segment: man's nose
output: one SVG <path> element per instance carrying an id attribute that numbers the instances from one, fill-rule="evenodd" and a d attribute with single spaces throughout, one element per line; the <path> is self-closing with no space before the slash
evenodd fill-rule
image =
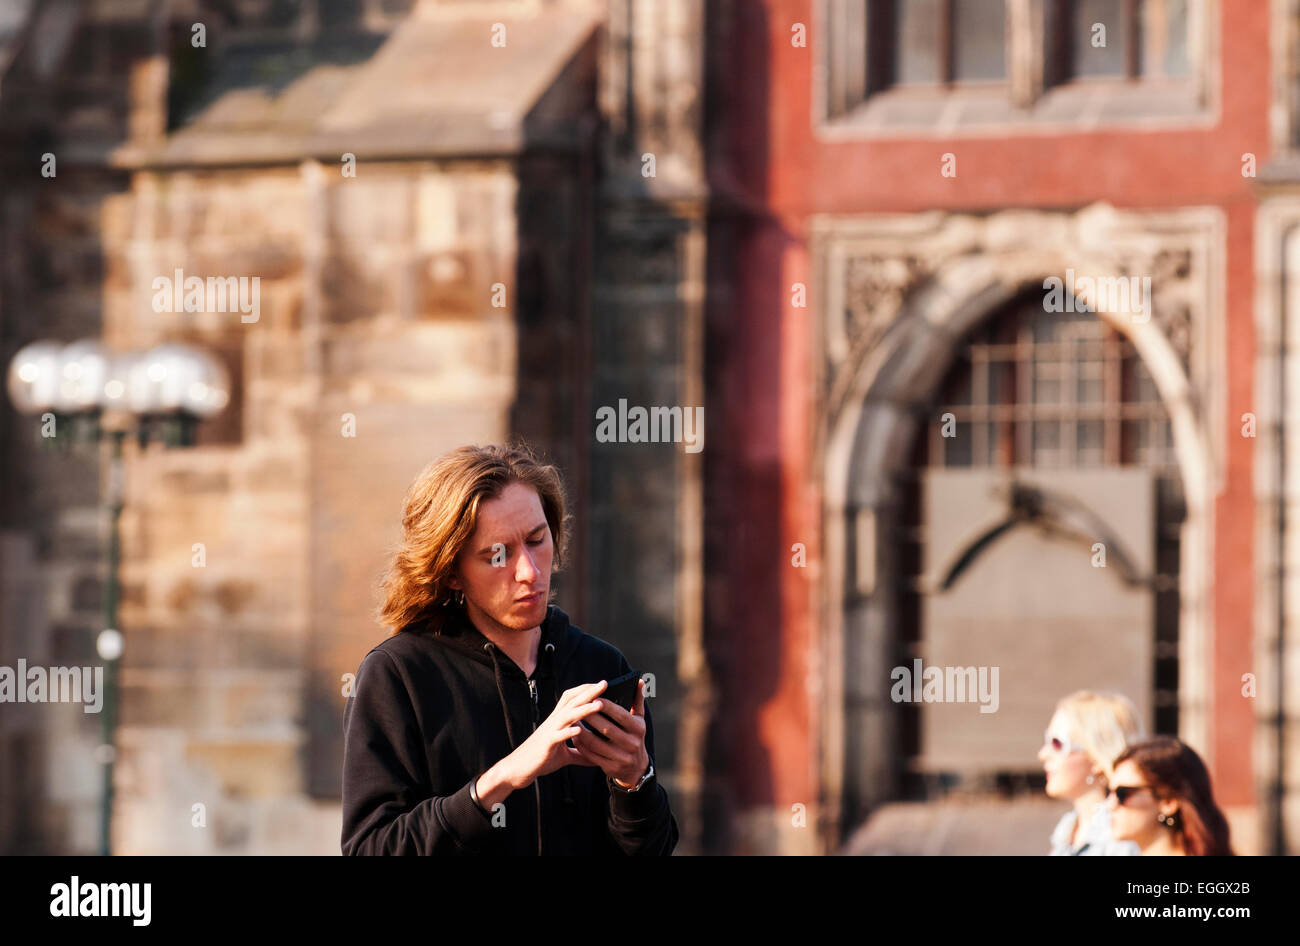
<path id="1" fill-rule="evenodd" d="M 522 582 L 526 582 L 534 580 L 539 573 L 533 560 L 529 552 L 525 549 L 521 553 L 517 562 L 516 571 L 516 580 Z"/>

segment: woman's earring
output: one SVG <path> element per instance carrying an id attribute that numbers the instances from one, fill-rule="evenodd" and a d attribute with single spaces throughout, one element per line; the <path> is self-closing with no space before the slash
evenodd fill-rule
<path id="1" fill-rule="evenodd" d="M 1172 819 L 1162 813 L 1158 815 L 1158 820 L 1161 824 L 1170 825 L 1172 824 Z"/>
<path id="2" fill-rule="evenodd" d="M 1089 774 L 1086 779 L 1086 783 L 1090 785 L 1094 783 L 1095 779 L 1094 775 Z"/>

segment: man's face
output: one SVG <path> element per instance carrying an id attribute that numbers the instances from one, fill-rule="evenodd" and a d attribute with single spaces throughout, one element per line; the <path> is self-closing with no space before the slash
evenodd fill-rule
<path id="1" fill-rule="evenodd" d="M 458 577 L 449 582 L 450 586 L 464 591 L 467 613 L 476 626 L 502 630 L 529 630 L 539 625 L 546 614 L 548 589 L 554 551 L 551 533 L 537 491 L 526 484 L 515 482 L 506 486 L 498 497 L 480 504 L 476 530 L 458 557 L 457 565 Z"/>

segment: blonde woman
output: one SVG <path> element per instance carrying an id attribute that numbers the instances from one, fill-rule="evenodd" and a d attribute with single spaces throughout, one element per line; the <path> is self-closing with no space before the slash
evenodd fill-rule
<path id="1" fill-rule="evenodd" d="M 1071 694 L 1059 702 L 1047 728 L 1043 746 L 1037 754 L 1046 774 L 1046 791 L 1049 796 L 1072 802 L 1074 808 L 1062 816 L 1051 836 L 1051 855 L 1136 856 L 1141 852 L 1133 842 L 1115 840 L 1111 835 L 1109 811 L 1106 801 L 1108 786 L 1113 778 L 1113 760 L 1131 744 L 1143 738 L 1136 708 L 1122 695 L 1084 690 Z"/>

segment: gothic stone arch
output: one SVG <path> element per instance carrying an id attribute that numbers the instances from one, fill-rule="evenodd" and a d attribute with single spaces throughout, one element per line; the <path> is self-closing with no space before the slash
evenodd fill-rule
<path id="1" fill-rule="evenodd" d="M 1180 567 L 1180 736 L 1207 750 L 1211 663 L 1213 504 L 1222 476 L 1223 406 L 1224 220 L 1216 207 L 1154 212 L 1122 211 L 1101 203 L 1072 212 L 1010 210 L 984 215 L 931 212 L 910 215 L 824 216 L 813 219 L 813 254 L 820 299 L 816 352 L 819 428 L 815 447 L 816 473 L 823 487 L 823 544 L 818 651 L 819 769 L 823 786 L 821 840 L 832 851 L 849 825 L 843 824 L 846 787 L 860 810 L 888 800 L 891 762 L 897 751 L 887 722 L 888 654 L 895 621 L 886 593 L 896 567 L 875 525 L 890 503 L 890 473 L 905 466 L 919 424 L 914 406 L 925 403 L 941 381 L 964 334 L 1030 284 L 1041 286 L 1047 276 L 1151 276 L 1152 313 L 1146 322 L 1127 314 L 1098 313 L 1131 339 L 1154 379 L 1170 416 L 1187 506 Z M 846 746 L 849 698 L 857 705 L 853 747 Z M 850 665 L 879 669 L 862 677 L 845 672 Z"/>

